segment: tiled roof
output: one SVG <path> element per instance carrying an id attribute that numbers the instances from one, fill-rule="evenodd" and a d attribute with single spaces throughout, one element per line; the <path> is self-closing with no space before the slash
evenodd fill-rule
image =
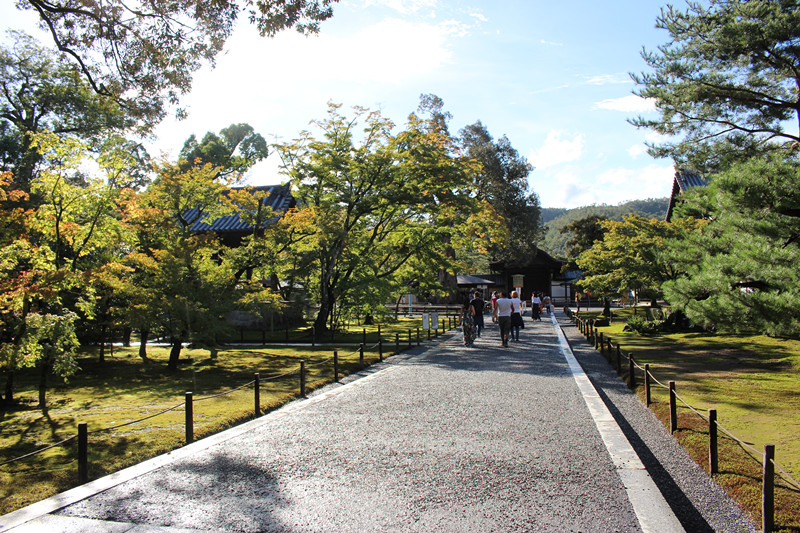
<path id="1" fill-rule="evenodd" d="M 676 172 L 675 180 L 681 192 L 684 192 L 690 188 L 699 186 L 703 187 L 707 186 L 707 182 L 699 174 L 686 170 L 683 170 Z"/>
<path id="2" fill-rule="evenodd" d="M 246 189 L 255 192 L 267 192 L 268 194 L 262 201 L 262 206 L 269 207 L 278 215 L 263 222 L 262 227 L 275 222 L 283 212 L 292 206 L 294 201 L 288 186 L 279 186 L 264 186 L 240 188 L 233 188 L 232 190 Z M 241 220 L 238 213 L 218 218 L 210 224 L 206 223 L 203 218 L 193 223 L 190 230 L 194 232 L 201 232 L 212 231 L 218 233 L 240 233 L 254 230 L 252 225 Z M 189 210 L 184 214 L 185 218 L 190 220 L 197 217 L 197 207 Z"/>
<path id="3" fill-rule="evenodd" d="M 461 275 L 457 275 L 457 285 L 493 285 L 497 282 L 493 279 L 486 279 L 491 277 L 489 276 L 485 276 Z"/>
<path id="4" fill-rule="evenodd" d="M 682 193 L 693 187 L 703 187 L 707 186 L 706 180 L 701 176 L 693 171 L 683 170 L 678 170 L 675 175 L 673 185 L 672 192 L 670 197 L 665 220 L 670 221 L 672 217 L 672 213 L 680 195 Z"/>

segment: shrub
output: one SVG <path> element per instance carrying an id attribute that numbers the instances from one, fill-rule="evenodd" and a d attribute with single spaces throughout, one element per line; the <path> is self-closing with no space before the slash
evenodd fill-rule
<path id="1" fill-rule="evenodd" d="M 641 335 L 654 335 L 663 331 L 665 320 L 647 320 L 641 317 L 633 316 L 627 322 L 626 331 L 633 331 Z"/>

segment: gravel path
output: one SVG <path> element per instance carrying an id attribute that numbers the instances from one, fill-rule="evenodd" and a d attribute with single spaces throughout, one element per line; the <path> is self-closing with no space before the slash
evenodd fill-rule
<path id="1" fill-rule="evenodd" d="M 160 467 L 14 530 L 41 531 L 42 525 L 64 531 L 229 531 L 233 532 L 524 531 L 641 531 L 619 476 L 560 351 L 553 323 L 527 321 L 520 342 L 501 349 L 497 332 L 491 325 L 474 347 L 463 347 L 458 335 L 430 350 L 417 349 L 365 370 L 366 377 L 327 387 L 307 400 L 297 402 L 237 429 L 237 435 L 177 458 Z M 574 352 L 653 477 L 686 531 L 755 531 L 724 493 L 700 470 L 661 425 L 574 330 L 564 324 Z"/>

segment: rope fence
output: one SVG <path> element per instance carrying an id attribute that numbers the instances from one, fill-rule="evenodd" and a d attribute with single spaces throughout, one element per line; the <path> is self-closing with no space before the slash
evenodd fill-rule
<path id="1" fill-rule="evenodd" d="M 647 406 L 649 407 L 651 395 L 650 387 L 652 382 L 669 392 L 670 430 L 672 434 L 678 429 L 677 410 L 677 401 L 708 423 L 709 433 L 709 474 L 718 474 L 717 432 L 719 429 L 750 454 L 761 461 L 763 466 L 762 485 L 762 531 L 767 532 L 774 531 L 774 473 L 776 469 L 786 483 L 794 489 L 800 492 L 800 483 L 774 460 L 774 445 L 766 444 L 763 452 L 739 438 L 717 421 L 716 409 L 708 409 L 708 416 L 704 414 L 675 392 L 675 381 L 670 381 L 665 385 L 652 374 L 648 364 L 643 367 L 636 362 L 633 353 L 624 353 L 618 343 L 616 349 L 617 359 L 616 370 L 622 377 L 624 373 L 620 360 L 622 356 L 629 360 L 628 382 L 632 389 L 636 387 L 636 368 L 644 374 L 645 394 Z M 598 331 L 594 319 L 582 319 L 569 308 L 565 308 L 565 312 L 585 337 L 609 362 L 614 367 L 611 359 L 612 343 L 610 338 L 603 339 L 603 333 Z"/>
<path id="2" fill-rule="evenodd" d="M 88 435 L 104 433 L 143 422 L 173 411 L 184 411 L 186 415 L 186 445 L 194 441 L 193 415 L 193 404 L 227 395 L 254 386 L 254 408 L 255 416 L 261 416 L 260 388 L 262 383 L 279 380 L 299 373 L 300 385 L 299 397 L 304 398 L 306 394 L 306 379 L 309 368 L 317 368 L 333 363 L 333 382 L 339 382 L 340 374 L 338 350 L 334 350 L 334 356 L 309 365 L 302 359 L 298 367 L 290 371 L 262 378 L 259 373 L 254 373 L 254 379 L 228 390 L 195 398 L 191 392 L 186 392 L 184 401 L 143 417 L 116 425 L 88 431 L 86 423 L 78 423 L 78 434 L 17 457 L 0 462 L 1 467 L 36 456 L 49 450 L 78 440 L 78 477 L 80 483 L 86 483 L 88 479 L 88 449 L 86 442 Z M 366 368 L 363 351 L 379 351 L 379 362 L 384 360 L 383 346 L 385 341 L 380 336 L 377 342 L 369 346 L 362 342 L 357 349 L 343 356 L 345 358 L 352 358 L 358 354 L 360 369 Z M 263 353 L 264 356 L 285 357 L 285 354 Z M 408 333 L 408 348 L 412 346 L 411 329 Z M 402 352 L 400 343 L 398 341 L 395 354 Z M 419 330 L 417 327 L 417 346 L 421 344 Z M 435 339 L 439 336 L 438 328 L 435 333 Z"/>

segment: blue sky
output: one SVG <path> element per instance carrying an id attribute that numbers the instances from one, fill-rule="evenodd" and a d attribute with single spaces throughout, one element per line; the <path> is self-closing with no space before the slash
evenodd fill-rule
<path id="1" fill-rule="evenodd" d="M 452 115 L 451 132 L 480 119 L 496 139 L 505 134 L 515 148 L 536 167 L 528 180 L 544 207 L 569 207 L 668 196 L 674 171 L 669 160 L 655 160 L 646 154 L 644 144 L 654 133 L 635 129 L 626 120 L 640 114 L 655 116 L 653 104 L 632 95 L 634 85 L 628 74 L 646 69 L 640 53 L 643 46 L 653 49 L 667 40 L 666 32 L 654 28 L 662 3 L 648 0 L 599 2 L 584 0 L 551 1 L 369 0 L 341 0 L 318 36 L 304 37 L 289 31 L 272 39 L 262 38 L 243 20 L 214 69 L 204 69 L 196 74 L 193 91 L 182 100 L 191 115 L 184 121 L 167 120 L 156 129 L 157 140 L 148 144 L 152 153 L 174 156 L 189 135 L 217 131 L 232 123 L 247 122 L 271 141 L 292 139 L 314 119 L 324 118 L 328 101 L 377 109 L 400 125 L 416 109 L 422 92 L 439 95 Z M 248 177 L 251 184 L 271 184 L 281 182 L 276 155 L 254 168 Z M 0 15 L 7 25 L 25 26 L 26 21 L 13 12 L 12 2 L 4 2 Z"/>

